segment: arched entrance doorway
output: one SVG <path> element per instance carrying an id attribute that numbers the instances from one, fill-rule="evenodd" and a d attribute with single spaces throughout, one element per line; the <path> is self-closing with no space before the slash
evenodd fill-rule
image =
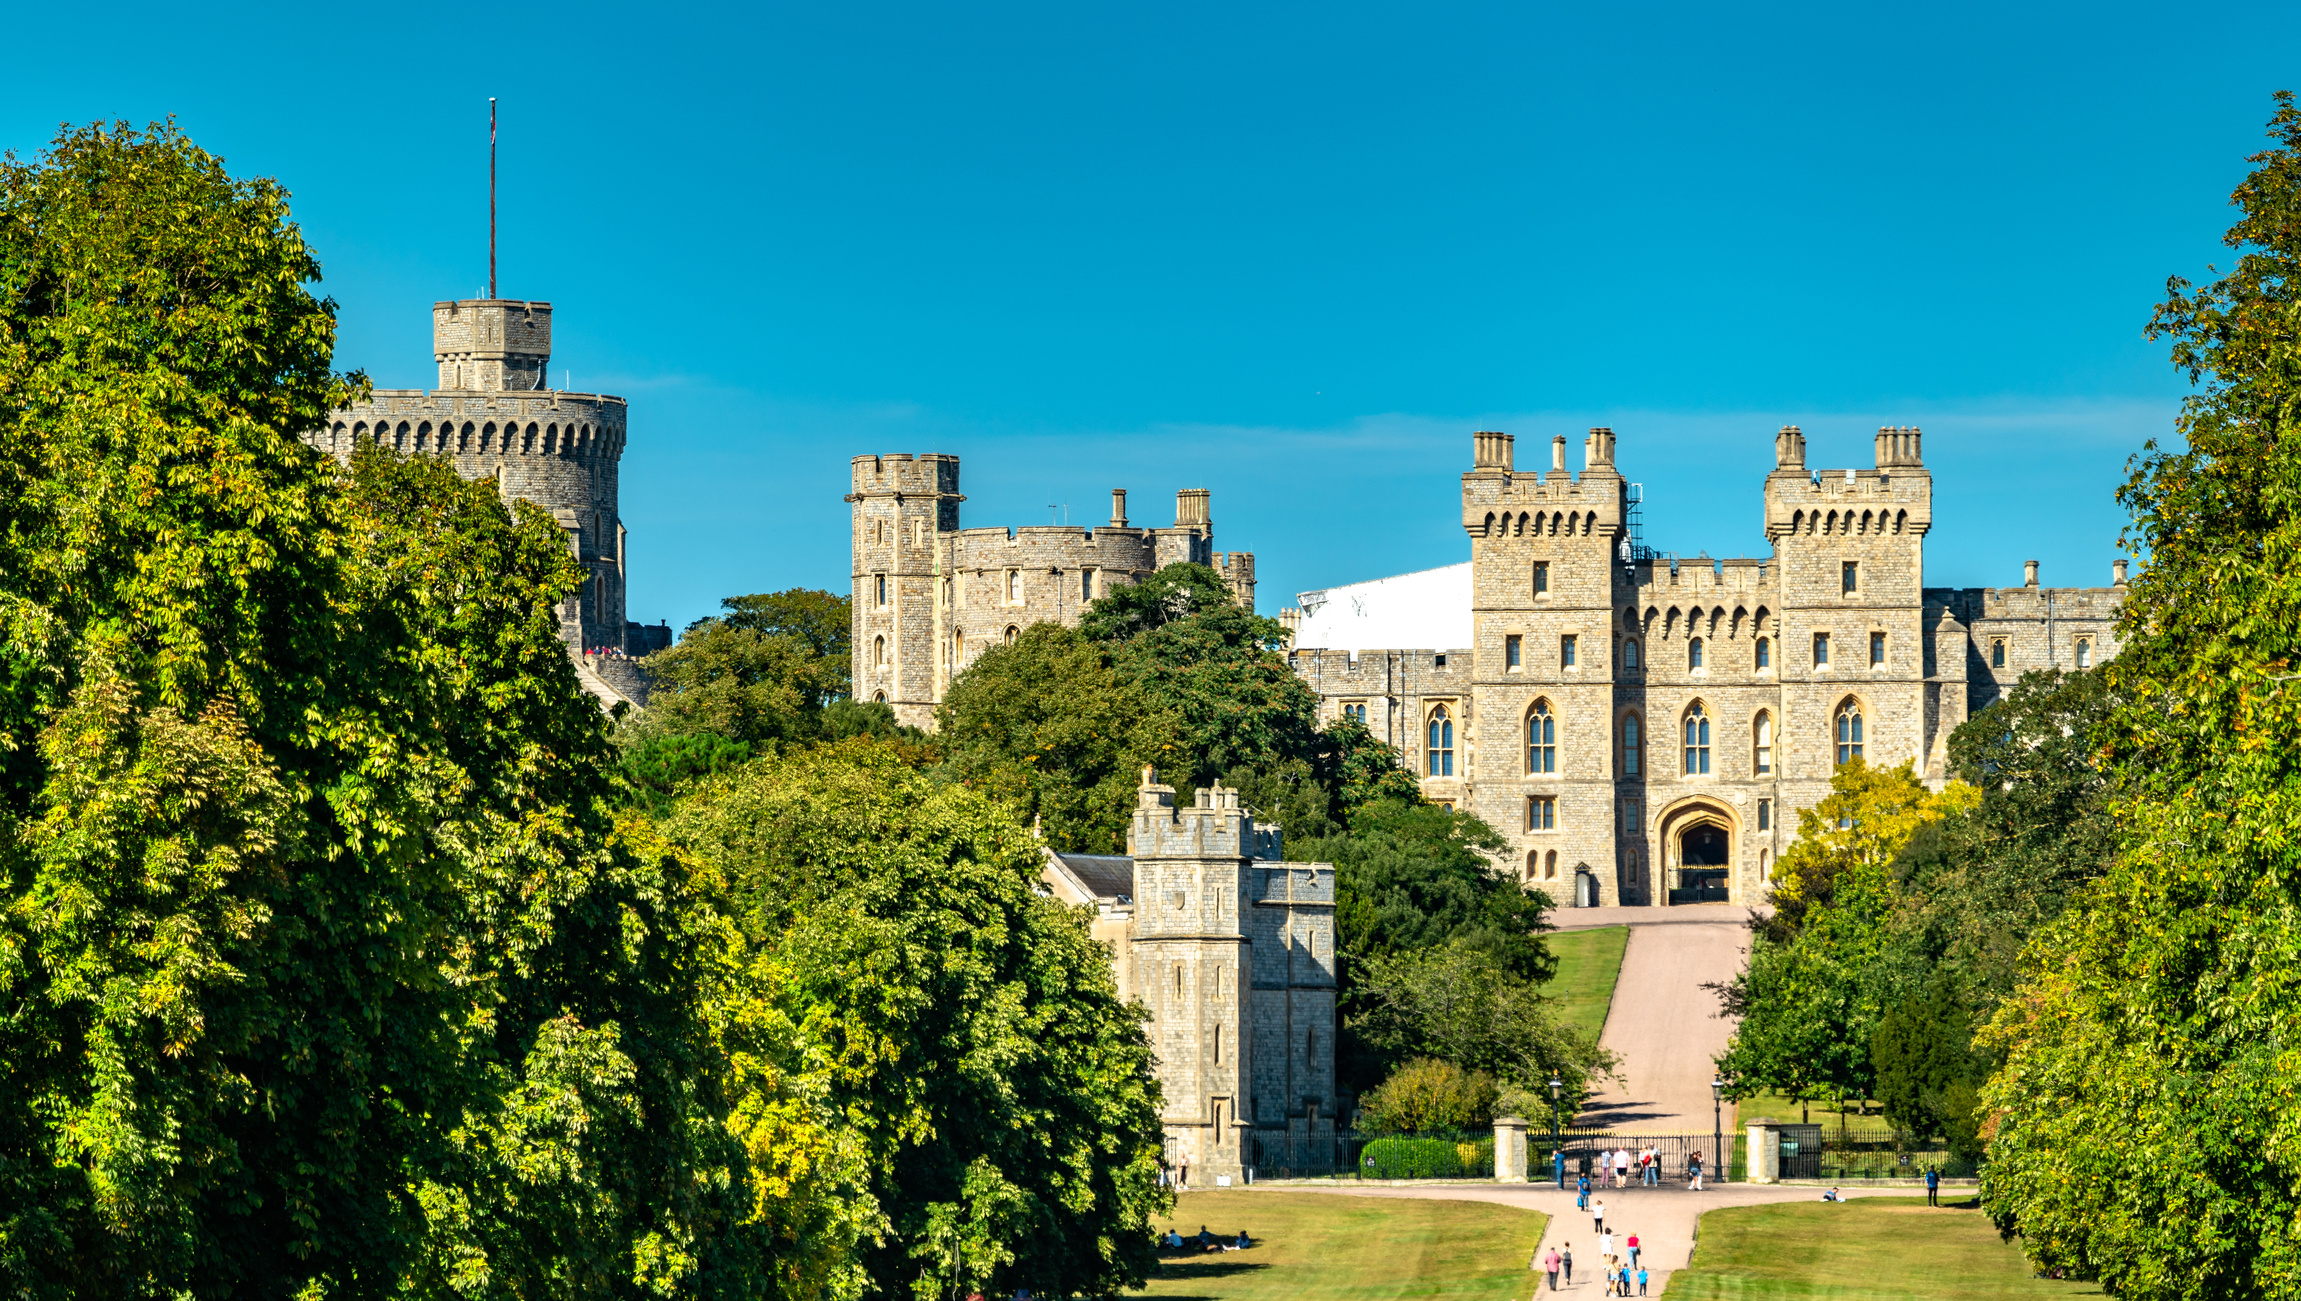
<path id="1" fill-rule="evenodd" d="M 1726 807 L 1703 800 L 1690 800 L 1666 811 L 1662 820 L 1662 848 L 1667 857 L 1666 885 L 1670 904 L 1731 902 L 1735 869 L 1734 852 L 1739 822 Z"/>

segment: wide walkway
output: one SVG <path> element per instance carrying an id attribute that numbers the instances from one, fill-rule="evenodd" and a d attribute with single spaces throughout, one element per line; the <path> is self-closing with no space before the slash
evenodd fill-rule
<path id="1" fill-rule="evenodd" d="M 1743 968 L 1748 948 L 1747 909 L 1726 904 L 1672 907 L 1563 909 L 1553 915 L 1561 930 L 1613 925 L 1629 926 L 1628 940 L 1600 1045 L 1621 1058 L 1622 1083 L 1609 1082 L 1581 1113 L 1577 1123 L 1626 1133 L 1691 1134 L 1712 1132 L 1714 1058 L 1727 1048 L 1733 1024 L 1719 1016 L 1719 997 L 1704 984 L 1729 980 Z M 1723 1123 L 1732 1126 L 1732 1107 L 1726 1107 Z"/>
<path id="2" fill-rule="evenodd" d="M 1643 1261 L 1649 1271 L 1649 1296 L 1660 1296 L 1671 1272 L 1690 1263 L 1700 1214 L 1715 1208 L 1796 1201 L 1819 1201 L 1822 1189 L 1742 1184 L 1711 1187 L 1696 1194 L 1680 1183 L 1653 1188 L 1632 1187 L 1593 1194 L 1606 1202 L 1608 1225 L 1615 1231 L 1617 1255 L 1627 1257 L 1626 1238 L 1633 1232 L 1639 1236 Z M 1575 1209 L 1573 1191 L 1560 1191 L 1550 1184 L 1523 1186 L 1465 1183 L 1361 1188 L 1285 1184 L 1256 1186 L 1274 1192 L 1315 1192 L 1357 1196 L 1484 1201 L 1544 1211 L 1552 1217 L 1537 1255 L 1554 1247 L 1571 1250 L 1574 1257 L 1573 1296 L 1597 1295 L 1602 1264 L 1592 1216 Z M 1922 1196 L 1922 1190 L 1882 1189 L 1875 1192 L 1847 1190 L 1847 1197 L 1874 1195 Z M 1513 1296 L 1533 1296 L 1531 1286 L 1513 1292 Z M 1562 1278 L 1560 1292 L 1569 1292 Z"/>

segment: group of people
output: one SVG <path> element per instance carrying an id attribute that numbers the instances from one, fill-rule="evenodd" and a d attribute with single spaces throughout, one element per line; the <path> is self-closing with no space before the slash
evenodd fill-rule
<path id="1" fill-rule="evenodd" d="M 628 658 L 620 646 L 602 646 L 588 648 L 585 652 L 586 656 L 600 658 Z"/>
<path id="2" fill-rule="evenodd" d="M 1662 1183 L 1664 1161 L 1660 1148 L 1650 1143 L 1634 1154 L 1627 1148 L 1618 1148 L 1610 1153 L 1602 1150 L 1597 1153 L 1594 1162 L 1597 1183 L 1601 1185 L 1611 1176 L 1613 1187 L 1620 1188 L 1630 1184 L 1634 1167 L 1640 1186 L 1658 1186 Z M 1702 1159 L 1698 1149 L 1687 1155 L 1686 1172 L 1690 1189 L 1700 1190 L 1702 1185 Z M 1580 1179 L 1585 1192 L 1591 1184 L 1590 1165 L 1586 1164 Z M 1563 1173 L 1564 1158 L 1561 1152 L 1557 1159 Z"/>
<path id="3" fill-rule="evenodd" d="M 1647 1296 L 1649 1278 L 1648 1270 L 1639 1258 L 1641 1249 L 1636 1234 L 1627 1235 L 1623 1244 L 1627 1257 L 1615 1254 L 1613 1235 L 1608 1231 L 1600 1233 L 1600 1258 L 1602 1266 L 1603 1296 L 1632 1296 L 1631 1287 L 1635 1283 L 1637 1296 Z M 1572 1286 L 1573 1257 L 1570 1241 L 1560 1247 L 1537 1253 L 1528 1268 L 1547 1275 L 1549 1290 L 1558 1291 L 1562 1273 L 1566 1286 Z"/>
<path id="4" fill-rule="evenodd" d="M 1171 1227 L 1159 1244 L 1165 1249 L 1174 1251 L 1195 1250 L 1203 1252 L 1247 1250 L 1252 1244 L 1248 1231 L 1240 1230 L 1233 1239 L 1214 1236 L 1203 1223 L 1197 1234 L 1187 1238 Z"/>

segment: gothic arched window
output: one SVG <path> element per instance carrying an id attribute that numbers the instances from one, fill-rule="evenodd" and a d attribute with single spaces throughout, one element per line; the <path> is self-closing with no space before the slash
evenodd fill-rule
<path id="1" fill-rule="evenodd" d="M 1859 703 L 1849 697 L 1839 708 L 1835 717 L 1836 761 L 1840 766 L 1863 756 L 1863 720 Z"/>
<path id="2" fill-rule="evenodd" d="M 1769 712 L 1760 712 L 1755 720 L 1753 732 L 1754 743 L 1753 766 L 1753 775 L 1766 775 L 1772 773 L 1773 745 L 1773 723 Z"/>
<path id="3" fill-rule="evenodd" d="M 1634 670 L 1639 667 L 1639 649 L 1636 639 L 1624 640 L 1622 661 L 1624 668 Z"/>
<path id="4" fill-rule="evenodd" d="M 1640 757 L 1642 750 L 1639 717 L 1634 714 L 1624 715 L 1621 725 L 1621 773 L 1626 776 L 1637 776 L 1641 770 Z"/>
<path id="5" fill-rule="evenodd" d="M 1763 670 L 1771 667 L 1771 639 L 1762 636 L 1756 639 L 1755 648 L 1755 668 Z"/>
<path id="6" fill-rule="evenodd" d="M 873 650 L 873 667 L 884 669 L 887 663 L 885 637 L 874 637 Z"/>
<path id="7" fill-rule="evenodd" d="M 1019 637 L 1019 629 L 1015 626 L 1009 626 L 1004 633 L 1005 644 L 1012 647 Z"/>
<path id="8" fill-rule="evenodd" d="M 1537 701 L 1529 712 L 1526 725 L 1527 745 L 1527 773 L 1532 774 L 1552 774 L 1556 772 L 1556 723 L 1549 704 L 1545 701 Z"/>
<path id="9" fill-rule="evenodd" d="M 1688 707 L 1683 724 L 1683 743 L 1684 773 L 1688 775 L 1707 775 L 1710 770 L 1710 721 L 1701 702 L 1697 701 Z"/>
<path id="10" fill-rule="evenodd" d="M 1435 706 L 1429 717 L 1427 732 L 1427 775 L 1434 777 L 1449 777 L 1453 775 L 1454 743 L 1453 721 L 1446 705 Z"/>

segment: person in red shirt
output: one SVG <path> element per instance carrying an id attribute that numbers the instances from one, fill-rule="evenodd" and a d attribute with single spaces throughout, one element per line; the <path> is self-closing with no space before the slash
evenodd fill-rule
<path id="1" fill-rule="evenodd" d="M 1631 1266 L 1634 1268 L 1639 1264 L 1640 1240 L 1634 1232 L 1627 1235 L 1625 1243 L 1629 1256 Z"/>

